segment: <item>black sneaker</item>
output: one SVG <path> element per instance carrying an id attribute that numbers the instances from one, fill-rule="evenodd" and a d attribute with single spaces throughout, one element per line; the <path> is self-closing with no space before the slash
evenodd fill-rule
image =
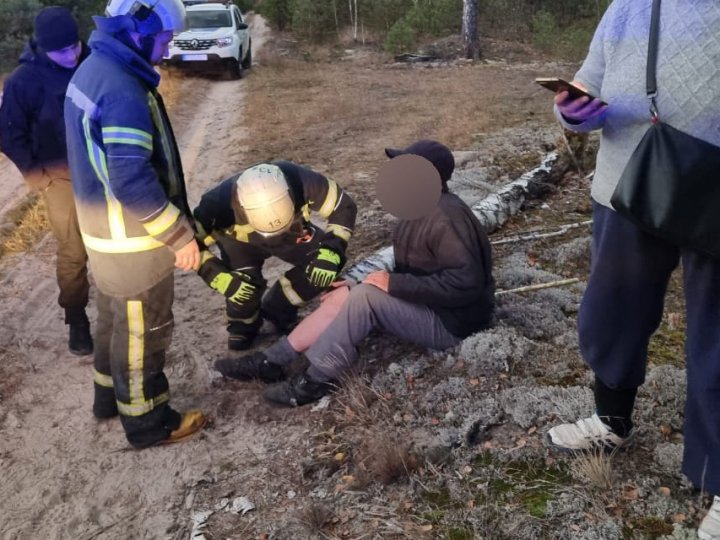
<path id="1" fill-rule="evenodd" d="M 92 337 L 90 331 L 90 327 L 89 323 L 83 322 L 78 323 L 73 323 L 69 324 L 69 339 L 68 343 L 69 351 L 73 354 L 81 356 L 92 355 L 94 346 Z"/>
<path id="2" fill-rule="evenodd" d="M 305 405 L 319 400 L 324 396 L 334 391 L 337 387 L 333 382 L 321 382 L 311 379 L 307 373 L 305 373 L 288 381 L 270 386 L 263 393 L 264 398 L 269 401 L 283 406 L 294 407 Z"/>
<path id="3" fill-rule="evenodd" d="M 225 358 L 217 360 L 214 365 L 215 369 L 226 377 L 246 381 L 255 379 L 259 379 L 266 383 L 273 383 L 287 379 L 287 374 L 283 366 L 270 362 L 265 354 L 261 352 L 256 352 L 251 355 L 244 356 L 237 358 Z"/>

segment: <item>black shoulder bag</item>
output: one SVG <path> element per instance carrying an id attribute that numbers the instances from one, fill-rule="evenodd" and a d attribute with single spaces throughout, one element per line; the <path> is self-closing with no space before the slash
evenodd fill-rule
<path id="1" fill-rule="evenodd" d="M 696 250 L 712 257 L 720 258 L 720 148 L 676 129 L 660 121 L 655 101 L 657 94 L 656 70 L 660 12 L 660 0 L 653 0 L 647 67 L 647 94 L 650 104 L 651 125 L 632 155 L 611 198 L 611 203 L 615 210 L 628 218 L 640 228 L 674 244 Z"/>

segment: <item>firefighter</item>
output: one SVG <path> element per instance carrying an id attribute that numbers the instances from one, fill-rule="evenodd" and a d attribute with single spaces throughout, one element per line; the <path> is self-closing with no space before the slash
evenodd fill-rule
<path id="1" fill-rule="evenodd" d="M 65 108 L 69 159 L 80 228 L 98 290 L 98 312 L 94 364 L 95 399 L 92 412 L 100 419 L 119 415 L 130 445 L 140 449 L 162 442 L 179 442 L 200 430 L 207 422 L 200 410 L 180 414 L 169 406 L 169 383 L 162 370 L 173 327 L 173 266 L 188 271 L 199 267 L 200 257 L 189 210 L 180 159 L 168 117 L 157 89 L 160 77 L 153 67 L 161 60 L 174 33 L 185 27 L 185 10 L 181 0 L 109 0 L 105 17 L 94 17 L 97 28 L 88 40 L 93 54 L 79 67 L 68 87 Z"/>
<path id="2" fill-rule="evenodd" d="M 344 264 L 347 245 L 353 231 L 357 210 L 353 199 L 332 180 L 308 168 L 286 161 L 257 164 L 226 179 L 203 195 L 193 215 L 204 245 L 218 244 L 221 260 L 204 250 L 199 274 L 213 289 L 225 295 L 229 350 L 243 350 L 250 347 L 264 319 L 268 320 L 282 333 L 287 333 L 296 323 L 298 309 L 331 285 Z M 262 274 L 263 263 L 273 255 L 293 265 L 269 289 L 263 297 L 267 284 Z M 323 228 L 310 221 L 312 211 L 329 223 Z"/>

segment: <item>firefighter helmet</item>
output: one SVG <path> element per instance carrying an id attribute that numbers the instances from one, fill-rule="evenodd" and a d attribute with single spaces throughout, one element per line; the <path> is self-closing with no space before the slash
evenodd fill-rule
<path id="1" fill-rule="evenodd" d="M 186 16 L 184 4 L 181 0 L 109 0 L 106 9 L 107 17 L 129 16 L 133 21 L 136 31 L 142 35 L 150 35 L 159 33 L 163 31 L 182 32 L 186 27 Z"/>
<path id="2" fill-rule="evenodd" d="M 249 224 L 258 232 L 264 236 L 274 236 L 289 230 L 295 218 L 295 206 L 289 190 L 289 186 L 281 169 L 276 165 L 263 163 L 249 168 L 242 173 L 236 181 L 236 194 L 238 201 L 244 212 Z"/>

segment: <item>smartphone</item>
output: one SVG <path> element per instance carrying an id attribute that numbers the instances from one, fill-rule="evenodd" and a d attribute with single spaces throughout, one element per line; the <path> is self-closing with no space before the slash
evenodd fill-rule
<path id="1" fill-rule="evenodd" d="M 550 77 L 552 78 L 536 78 L 535 82 L 544 87 L 556 93 L 562 90 L 566 90 L 572 99 L 576 99 L 585 96 L 591 99 L 596 99 L 596 96 L 594 96 L 588 92 L 560 78 Z"/>

